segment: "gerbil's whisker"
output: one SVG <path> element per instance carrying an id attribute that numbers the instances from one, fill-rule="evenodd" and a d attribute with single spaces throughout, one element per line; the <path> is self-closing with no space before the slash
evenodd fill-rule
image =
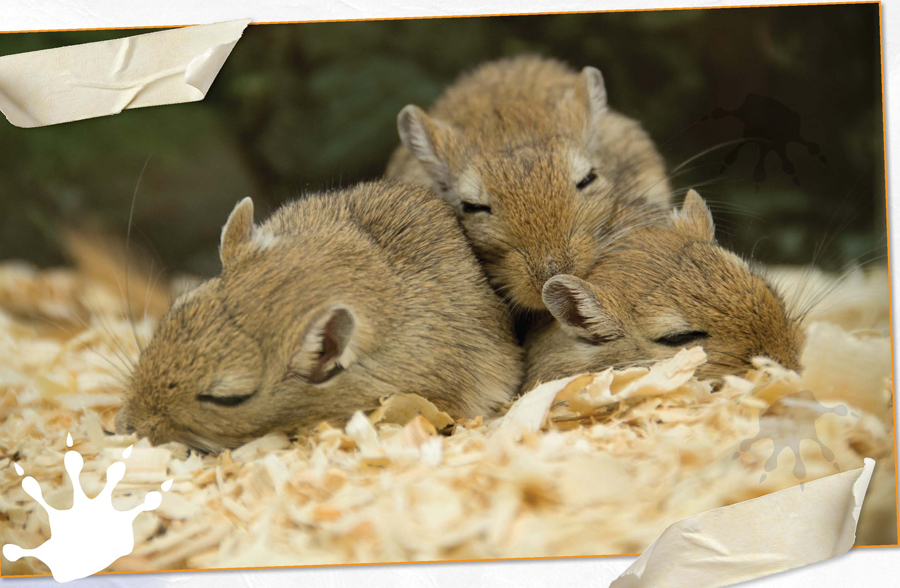
<path id="1" fill-rule="evenodd" d="M 702 157 L 722 148 L 731 146 L 746 142 L 745 138 L 741 138 L 717 144 L 698 153 L 686 159 L 681 163 L 673 168 L 672 171 L 676 172 L 688 164 Z"/>
<path id="2" fill-rule="evenodd" d="M 90 346 L 86 346 L 85 348 L 109 364 L 114 370 L 114 372 L 109 374 L 117 377 L 117 379 L 121 377 L 128 377 L 128 373 L 123 370 L 122 366 L 117 364 L 101 354 L 97 350 Z M 47 323 L 65 333 L 68 330 L 59 324 L 45 317 L 34 317 L 39 320 Z M 82 339 L 83 335 L 79 335 L 70 340 L 74 343 L 79 344 L 83 343 Z M 80 317 L 75 317 L 84 324 Z"/>
<path id="3" fill-rule="evenodd" d="M 881 255 L 859 264 L 858 259 L 850 262 L 840 269 L 836 277 L 828 279 L 811 292 L 809 292 L 807 302 L 801 306 L 798 299 L 797 304 L 798 315 L 794 318 L 798 323 L 802 323 L 807 317 L 809 313 L 817 307 L 825 300 L 852 275 L 857 271 L 865 271 L 866 267 L 882 260 L 885 256 Z M 801 289 L 806 290 L 805 285 Z M 798 287 L 798 292 L 802 291 Z"/>
<path id="4" fill-rule="evenodd" d="M 161 273 L 156 276 L 158 277 L 153 277 L 153 260 L 151 260 L 150 267 L 149 269 L 151 278 L 148 282 L 148 286 L 145 295 L 142 314 L 142 323 L 146 321 L 147 315 L 147 308 L 149 300 L 149 296 L 152 289 Z"/>
<path id="5" fill-rule="evenodd" d="M 746 358 L 733 354 L 719 350 L 705 349 L 707 355 L 714 353 L 720 354 L 734 359 L 748 366 L 752 366 L 752 361 Z"/>
<path id="6" fill-rule="evenodd" d="M 110 327 L 103 319 L 102 315 L 94 311 L 92 307 L 100 308 L 95 296 L 93 302 L 89 302 L 86 306 L 92 317 L 100 327 L 111 343 L 110 350 L 123 366 L 134 368 L 134 363 L 130 354 L 119 339 L 113 332 Z M 80 317 L 76 317 L 86 330 L 90 330 L 93 328 Z M 94 292 L 89 288 L 85 288 L 85 294 L 88 296 Z"/>
<path id="7" fill-rule="evenodd" d="M 86 286 L 83 290 L 85 301 L 84 305 L 89 314 L 90 319 L 95 322 L 106 336 L 110 345 L 110 350 L 123 367 L 134 369 L 134 364 L 131 355 L 125 348 L 120 340 L 112 331 L 110 327 L 104 320 L 102 315 L 94 310 L 101 307 L 94 291 L 91 287 Z M 86 331 L 90 331 L 94 328 L 86 322 L 77 312 L 74 316 Z M 70 266 L 75 266 L 75 265 L 64 247 L 61 251 L 62 255 Z"/>
<path id="8" fill-rule="evenodd" d="M 143 348 L 137 334 L 131 303 L 129 289 L 130 246 L 130 240 L 131 230 L 138 191 L 141 181 L 152 156 L 152 152 L 145 161 L 138 178 L 133 194 L 126 233 L 125 256 L 125 298 L 127 315 L 131 325 L 134 338 L 139 350 L 143 353 Z"/>
<path id="9" fill-rule="evenodd" d="M 125 295 L 122 288 L 117 275 L 113 274 L 113 276 L 116 282 L 120 295 L 125 302 Z M 137 336 L 133 321 L 126 315 L 126 319 L 128 319 L 134 335 L 135 342 L 137 343 Z M 128 355 L 127 351 L 119 344 L 120 349 L 127 355 Z M 140 350 L 140 347 L 138 342 L 138 346 Z"/>

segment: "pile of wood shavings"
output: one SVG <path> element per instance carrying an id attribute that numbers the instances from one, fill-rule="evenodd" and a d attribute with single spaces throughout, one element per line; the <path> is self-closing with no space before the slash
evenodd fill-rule
<path id="1" fill-rule="evenodd" d="M 170 477 L 176 481 L 159 508 L 136 518 L 134 553 L 113 563 L 112 571 L 509 558 L 638 553 L 674 520 L 863 465 L 864 456 L 878 461 L 860 524 L 858 544 L 897 543 L 892 391 L 886 274 L 875 272 L 842 283 L 808 326 L 802 376 L 763 361 L 743 377 L 732 377 L 718 390 L 691 377 L 706 355 L 696 347 L 654 366 L 571 378 L 540 386 L 517 401 L 501 418 L 455 421 L 415 395 L 393 396 L 371 415 L 356 414 L 342 429 L 321 424 L 310 437 L 295 439 L 273 434 L 216 457 L 196 455 L 177 443 L 153 448 L 144 440 L 110 434 L 119 400 L 119 374 L 138 353 L 137 340 L 151 336 L 155 317 L 128 318 L 121 297 L 68 270 L 41 272 L 19 265 L 0 265 L 0 542 L 35 548 L 51 535 L 45 511 L 23 492 L 14 462 L 39 481 L 48 504 L 58 508 L 71 507 L 71 484 L 62 466 L 67 432 L 86 461 L 80 481 L 90 497 L 103 488 L 106 468 L 135 444 L 113 502 L 120 510 L 132 506 Z M 800 444 L 805 477 L 795 478 L 792 452 L 783 451 L 773 472 L 763 467 L 775 444 L 767 438 L 742 449 L 741 442 L 756 437 L 766 408 L 765 434 L 783 441 L 807 434 L 812 421 L 820 441 L 835 454 L 832 464 L 811 440 Z M 2 574 L 48 573 L 42 562 L 25 557 L 15 564 L 2 559 Z M 821 414 L 819 406 L 846 405 L 853 415 Z M 815 401 L 777 402 L 804 390 L 812 390 Z M 789 290 L 798 272 L 779 269 L 781 287 Z"/>

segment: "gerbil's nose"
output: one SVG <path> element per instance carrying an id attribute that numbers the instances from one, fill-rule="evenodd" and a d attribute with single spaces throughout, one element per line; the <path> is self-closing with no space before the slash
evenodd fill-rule
<path id="1" fill-rule="evenodd" d="M 546 258 L 545 262 L 537 276 L 541 286 L 554 276 L 561 274 L 571 273 L 572 268 L 572 264 L 568 262 L 558 260 L 557 258 L 551 256 Z"/>
<path id="2" fill-rule="evenodd" d="M 561 267 L 559 263 L 555 259 L 551 258 L 547 261 L 545 268 L 545 273 L 548 278 L 560 273 Z"/>
<path id="3" fill-rule="evenodd" d="M 796 371 L 800 371 L 802 368 L 798 352 L 794 350 L 789 350 L 786 352 L 772 356 L 779 364 L 788 369 Z"/>
<path id="4" fill-rule="evenodd" d="M 123 405 L 118 412 L 115 419 L 115 425 L 116 433 L 122 435 L 135 433 L 135 427 L 131 424 L 126 407 Z"/>

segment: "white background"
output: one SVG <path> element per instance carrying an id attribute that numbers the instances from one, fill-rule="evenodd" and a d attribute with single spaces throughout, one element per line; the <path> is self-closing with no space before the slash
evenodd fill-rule
<path id="1" fill-rule="evenodd" d="M 201 24 L 241 18 L 261 22 L 362 19 L 413 16 L 473 15 L 612 10 L 616 9 L 753 5 L 789 2 L 732 0 L 716 1 L 678 0 L 376 0 L 204 0 L 188 2 L 181 0 L 21 0 L 4 2 L 0 11 L 0 31 L 11 31 L 107 28 Z M 462 564 L 390 565 L 248 571 L 110 575 L 96 576 L 75 582 L 73 586 L 112 588 L 218 588 L 222 586 L 343 588 L 364 585 L 370 588 L 405 586 L 487 588 L 546 586 L 608 586 L 634 559 L 618 557 Z M 848 554 L 822 563 L 742 585 L 755 588 L 819 587 L 830 588 L 897 586 L 900 582 L 900 551 L 896 548 L 854 549 Z M 900 153 L 890 147 L 900 143 L 900 0 L 882 1 L 885 95 L 887 116 L 888 160 L 890 236 L 895 252 L 900 239 L 900 186 L 895 186 L 892 172 L 900 163 Z M 44 588 L 57 583 L 50 578 L 0 580 L 1 588 Z M 892 281 L 900 284 L 900 274 L 896 260 L 892 265 Z M 894 341 L 900 332 L 899 319 L 894 326 Z M 893 287 L 893 305 L 897 309 L 897 287 Z"/>

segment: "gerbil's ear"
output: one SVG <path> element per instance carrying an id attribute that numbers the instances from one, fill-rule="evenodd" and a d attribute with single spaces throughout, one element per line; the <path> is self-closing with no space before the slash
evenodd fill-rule
<path id="1" fill-rule="evenodd" d="M 619 338 L 622 333 L 620 323 L 606 310 L 589 283 L 574 276 L 562 274 L 551 278 L 543 285 L 542 298 L 547 308 L 565 329 L 580 337 L 586 338 L 596 343 L 606 342 Z"/>
<path id="2" fill-rule="evenodd" d="M 338 304 L 327 307 L 312 321 L 302 339 L 301 348 L 293 354 L 287 370 L 293 375 L 313 384 L 323 383 L 348 367 L 355 361 L 356 357 L 353 347 L 356 324 L 355 316 L 348 307 Z"/>
<path id="3" fill-rule="evenodd" d="M 581 81 L 585 94 L 588 117 L 589 124 L 593 124 L 607 109 L 607 94 L 603 77 L 601 73 L 597 68 L 588 66 L 582 69 L 580 76 Z"/>
<path id="4" fill-rule="evenodd" d="M 220 258 L 223 265 L 227 264 L 235 256 L 240 245 L 250 242 L 253 230 L 254 207 L 251 197 L 246 197 L 235 206 L 222 230 L 220 244 Z"/>
<path id="5" fill-rule="evenodd" d="M 397 119 L 399 135 L 402 143 L 421 164 L 429 175 L 439 186 L 449 184 L 450 172 L 448 164 L 443 154 L 442 145 L 454 131 L 449 126 L 442 122 L 431 118 L 419 107 L 412 105 L 408 105 L 401 110 Z"/>
<path id="6" fill-rule="evenodd" d="M 715 227 L 711 213 L 704 200 L 693 188 L 687 193 L 682 207 L 674 211 L 672 216 L 674 226 L 689 235 L 705 241 L 714 242 L 715 238 Z"/>

